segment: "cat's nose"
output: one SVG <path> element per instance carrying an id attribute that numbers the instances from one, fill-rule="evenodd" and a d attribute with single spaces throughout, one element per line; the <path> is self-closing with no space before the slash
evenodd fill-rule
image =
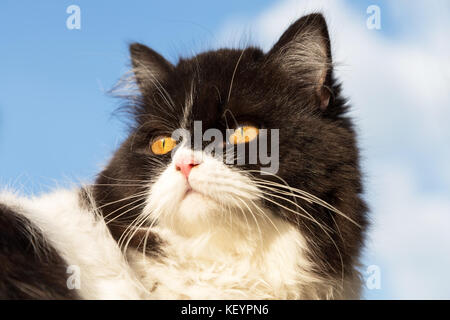
<path id="1" fill-rule="evenodd" d="M 200 164 L 191 157 L 182 157 L 178 159 L 175 164 L 176 170 L 181 171 L 181 172 L 186 178 L 187 179 L 188 178 L 192 168 Z"/>

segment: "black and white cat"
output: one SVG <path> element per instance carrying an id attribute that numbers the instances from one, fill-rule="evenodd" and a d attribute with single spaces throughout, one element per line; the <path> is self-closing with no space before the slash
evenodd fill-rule
<path id="1" fill-rule="evenodd" d="M 252 47 L 241 50 L 222 49 L 203 53 L 172 65 L 156 52 L 141 44 L 131 44 L 130 49 L 133 68 L 133 80 L 139 91 L 127 97 L 134 124 L 129 134 L 94 184 L 73 190 L 59 190 L 41 197 L 24 198 L 10 191 L 0 192 L 0 298 L 99 299 L 305 299 L 359 298 L 361 283 L 357 268 L 367 223 L 367 209 L 361 197 L 362 190 L 358 150 L 352 123 L 347 114 L 348 106 L 340 94 L 340 86 L 334 78 L 329 37 L 325 20 L 320 14 L 310 14 L 293 23 L 268 53 Z M 259 151 L 253 162 L 241 157 L 262 149 L 262 132 L 266 132 L 265 146 L 270 159 L 277 162 L 275 172 L 267 172 L 267 162 Z M 214 129 L 225 137 L 190 142 L 191 137 L 199 133 L 204 138 L 208 129 Z M 66 282 L 74 269 L 78 272 L 79 285 L 74 289 Z M 226 151 L 222 156 L 207 151 L 210 145 Z"/>

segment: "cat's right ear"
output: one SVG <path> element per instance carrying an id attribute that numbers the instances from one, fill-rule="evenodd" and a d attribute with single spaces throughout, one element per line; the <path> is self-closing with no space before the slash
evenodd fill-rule
<path id="1" fill-rule="evenodd" d="M 155 51 L 146 46 L 139 43 L 132 43 L 129 48 L 133 70 L 137 84 L 142 93 L 150 90 L 166 79 L 173 70 L 173 65 Z"/>

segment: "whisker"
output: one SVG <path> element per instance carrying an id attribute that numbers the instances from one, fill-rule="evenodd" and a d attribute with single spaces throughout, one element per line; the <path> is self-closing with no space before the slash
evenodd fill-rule
<path id="1" fill-rule="evenodd" d="M 238 198 L 236 198 L 240 201 L 247 207 L 251 215 L 254 220 L 258 230 L 260 238 L 260 241 L 262 244 L 263 240 L 262 233 L 258 222 L 255 216 L 252 211 L 248 206 L 242 199 Z M 245 213 L 239 205 L 239 207 L 243 214 L 244 216 L 245 214 Z"/>
<path id="2" fill-rule="evenodd" d="M 111 220 L 110 220 L 107 222 L 106 223 L 107 225 L 113 221 L 117 218 L 124 215 L 125 214 L 133 210 L 138 208 L 143 205 L 145 205 L 145 203 L 140 203 L 142 204 L 139 204 L 125 211 L 117 216 Z"/>
<path id="3" fill-rule="evenodd" d="M 108 176 L 103 173 L 102 173 L 99 175 L 105 178 L 117 181 L 132 182 L 148 182 L 148 180 L 144 180 L 130 179 L 120 179 Z"/>
<path id="4" fill-rule="evenodd" d="M 257 182 L 258 183 L 275 186 L 282 188 L 288 189 L 293 192 L 300 194 L 300 196 L 296 194 L 296 197 L 302 198 L 301 196 L 309 198 L 307 199 L 302 199 L 306 200 L 311 203 L 312 202 L 322 206 L 340 215 L 351 222 L 357 226 L 361 228 L 361 226 L 355 221 L 342 212 L 338 209 L 321 199 L 303 190 L 298 189 L 292 187 L 288 185 L 283 185 L 275 182 L 264 180 L 265 179 L 254 178 Z"/>
<path id="5" fill-rule="evenodd" d="M 326 229 L 330 230 L 330 228 L 322 225 L 308 213 L 305 209 L 300 206 L 297 207 L 304 212 L 309 216 L 302 216 L 315 223 L 320 227 L 325 234 L 331 241 L 336 250 L 337 251 L 340 258 L 341 266 L 342 280 L 344 276 L 344 267 L 343 258 L 339 248 L 334 240 L 331 236 L 326 230 Z M 299 214 L 298 212 L 280 204 L 274 200 L 263 197 L 262 198 L 264 199 L 275 204 L 276 205 L 295 214 Z M 293 204 L 295 204 L 294 202 L 282 197 L 278 196 L 277 197 L 289 202 Z M 272 194 L 267 194 L 270 196 L 275 196 Z"/>
<path id="6" fill-rule="evenodd" d="M 122 251 L 123 251 L 122 246 L 130 233 L 133 231 L 133 228 L 136 228 L 139 223 L 143 220 L 143 216 L 142 215 L 138 215 L 125 229 L 122 233 L 118 240 L 118 244 Z"/>
<path id="7" fill-rule="evenodd" d="M 133 233 L 130 234 L 123 250 L 123 251 L 125 255 L 128 249 L 129 244 L 134 237 L 135 234 L 140 230 L 142 226 L 146 221 L 145 217 L 141 216 L 142 218 L 142 222 L 139 223 L 139 226 L 136 222 L 136 227 Z"/>
<path id="8" fill-rule="evenodd" d="M 96 209 L 100 209 L 104 207 L 109 206 L 116 203 L 121 202 L 128 200 L 145 195 L 148 192 L 139 192 L 141 193 L 137 193 L 130 196 L 125 197 L 121 199 L 110 202 L 97 207 L 96 208 Z"/>
<path id="9" fill-rule="evenodd" d="M 271 218 L 257 205 L 256 204 L 254 201 L 250 200 L 250 201 L 254 207 L 260 211 L 263 215 L 272 225 L 279 235 L 281 236 L 281 234 L 279 230 L 273 222 Z"/>
<path id="10" fill-rule="evenodd" d="M 91 184 L 88 186 L 104 186 L 121 187 L 140 187 L 144 188 L 145 187 L 149 187 L 143 184 L 100 184 L 94 183 L 96 184 Z"/>
<path id="11" fill-rule="evenodd" d="M 246 50 L 244 49 L 240 55 L 235 66 L 230 83 L 230 85 L 227 99 L 227 103 L 229 102 L 232 90 L 232 88 L 235 76 L 236 73 L 240 62 Z"/>
<path id="12" fill-rule="evenodd" d="M 128 203 L 121 207 L 115 210 L 110 213 L 107 214 L 104 218 L 105 220 L 110 216 L 116 212 L 120 211 L 120 210 L 125 208 L 138 202 L 144 200 L 144 198 L 140 198 Z M 107 225 L 116 219 L 122 216 L 128 212 L 129 212 L 128 210 L 124 212 L 123 212 L 116 216 L 112 219 L 106 222 Z M 134 208 L 130 209 L 133 210 Z"/>

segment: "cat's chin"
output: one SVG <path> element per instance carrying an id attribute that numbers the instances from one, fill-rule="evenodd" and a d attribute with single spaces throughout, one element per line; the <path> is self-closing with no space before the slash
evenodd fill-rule
<path id="1" fill-rule="evenodd" d="M 182 208 L 186 206 L 190 211 L 195 211 L 199 210 L 202 211 L 205 209 L 211 209 L 217 205 L 215 204 L 219 205 L 214 200 L 203 193 L 192 189 L 188 189 L 185 193 L 183 197 L 180 202 L 180 208 Z"/>
<path id="2" fill-rule="evenodd" d="M 222 213 L 221 206 L 218 202 L 203 193 L 191 189 L 186 191 L 184 196 L 179 203 L 178 210 L 171 215 L 170 222 L 171 228 L 178 229 L 179 233 L 188 235 L 201 233 L 210 231 L 207 229 L 216 224 L 220 218 L 220 214 Z"/>
<path id="3" fill-rule="evenodd" d="M 201 199 L 207 198 L 207 196 L 201 192 L 197 191 L 198 190 L 194 190 L 191 188 L 187 188 L 187 189 L 183 197 L 182 201 L 187 200 L 185 199 L 190 199 L 194 198 Z"/>

